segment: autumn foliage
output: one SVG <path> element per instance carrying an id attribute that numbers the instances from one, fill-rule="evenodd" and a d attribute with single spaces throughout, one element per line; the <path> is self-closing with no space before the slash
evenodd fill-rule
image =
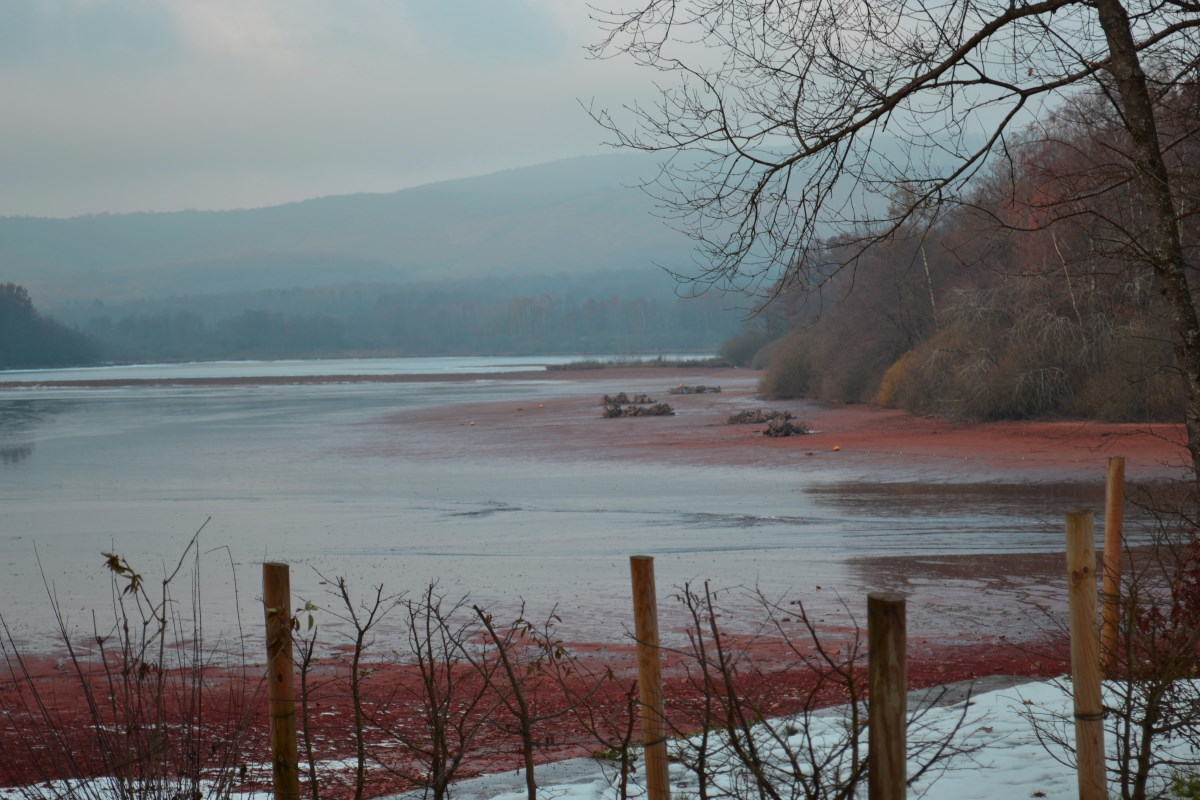
<path id="1" fill-rule="evenodd" d="M 810 264 L 805 273 L 831 275 L 815 294 L 810 286 L 780 287 L 792 331 L 765 371 L 763 390 L 773 396 L 805 396 L 840 402 L 876 402 L 917 412 L 975 419 L 1081 416 L 1115 420 L 1178 420 L 1183 415 L 1185 388 L 1175 363 L 1167 317 L 1156 281 L 1139 251 L 1149 219 L 1130 187 L 1126 135 L 1109 108 L 1093 96 L 1071 101 L 1009 148 L 1008 155 L 975 182 L 972 194 L 946 206 L 918 209 L 901 231 L 862 253 L 850 242 L 828 242 L 828 266 Z M 1163 97 L 1164 154 L 1176 175 L 1181 228 L 1190 258 L 1196 243 L 1194 166 L 1200 142 L 1195 134 L 1194 91 Z M 908 200 L 899 192 L 892 204 L 901 208 Z"/>

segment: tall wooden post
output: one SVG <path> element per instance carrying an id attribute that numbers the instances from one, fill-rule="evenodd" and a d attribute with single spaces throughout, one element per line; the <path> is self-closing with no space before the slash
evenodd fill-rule
<path id="1" fill-rule="evenodd" d="M 906 599 L 901 593 L 868 593 L 868 652 L 869 656 L 868 787 L 869 800 L 903 800 L 906 794 L 907 665 L 906 660 Z"/>
<path id="2" fill-rule="evenodd" d="M 298 744 L 295 706 L 290 579 L 289 565 L 268 562 L 263 564 L 263 595 L 266 620 L 268 667 L 268 695 L 273 773 L 276 800 L 299 800 Z"/>
<path id="3" fill-rule="evenodd" d="M 635 555 L 630 557 L 635 623 L 635 628 L 646 774 L 647 800 L 670 800 L 670 795 L 663 700 L 656 595 L 653 557 L 644 555 Z"/>
<path id="4" fill-rule="evenodd" d="M 1125 457 L 1115 456 L 1108 459 L 1106 489 L 1103 569 L 1101 649 L 1105 674 L 1111 676 L 1116 668 L 1119 643 L 1122 538 L 1123 530 L 1123 506 Z"/>
<path id="5" fill-rule="evenodd" d="M 1080 800 L 1107 800 L 1103 736 L 1103 711 L 1101 693 L 1101 671 L 1097 616 L 1096 560 L 1093 515 L 1090 511 L 1078 511 L 1066 514 L 1067 562 L 1070 618 L 1070 634 L 1077 765 Z"/>

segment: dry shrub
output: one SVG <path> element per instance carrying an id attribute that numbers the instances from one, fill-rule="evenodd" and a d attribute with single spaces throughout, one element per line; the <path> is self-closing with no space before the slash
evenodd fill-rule
<path id="1" fill-rule="evenodd" d="M 912 374 L 918 367 L 920 356 L 916 350 L 909 350 L 891 365 L 883 374 L 873 402 L 879 405 L 890 408 L 902 407 L 906 405 L 901 399 L 902 393 L 912 385 L 913 379 Z"/>
<path id="2" fill-rule="evenodd" d="M 778 338 L 778 333 L 764 329 L 746 330 L 722 343 L 717 351 L 719 357 L 736 366 L 749 366 L 754 361 L 756 354 L 772 341 Z"/>
<path id="3" fill-rule="evenodd" d="M 956 326 L 941 331 L 934 337 L 906 353 L 885 372 L 876 395 L 877 402 L 919 413 L 932 413 L 955 417 L 976 416 L 987 404 L 982 398 L 989 393 L 989 377 L 994 379 L 995 357 L 990 348 L 978 341 L 973 329 L 967 326 Z"/>
<path id="4" fill-rule="evenodd" d="M 1170 420 L 1182 405 L 1180 381 L 1167 369 L 1172 360 L 1169 345 L 1154 333 L 1156 326 L 1150 309 L 1142 309 L 1117 321 L 1096 297 L 1091 304 L 1061 305 L 1042 276 L 1029 276 L 988 289 L 956 292 L 945 310 L 943 329 L 894 361 L 882 375 L 875 402 L 912 411 L 968 419 L 1016 419 L 1052 416 L 1086 416 L 1112 420 Z"/>
<path id="5" fill-rule="evenodd" d="M 1135 320 L 1116 334 L 1097 370 L 1087 376 L 1068 412 L 1111 421 L 1182 421 L 1185 388 L 1181 374 L 1174 367 L 1170 344 L 1156 332 L 1148 321 Z"/>
<path id="6" fill-rule="evenodd" d="M 849 338 L 834 325 L 820 323 L 791 334 L 775 351 L 760 381 L 760 391 L 772 399 L 806 397 L 832 402 L 858 403 L 870 401 L 876 393 L 881 374 L 895 356 L 895 345 L 883 338 Z"/>
<path id="7" fill-rule="evenodd" d="M 815 342 L 811 329 L 804 329 L 791 334 L 780 344 L 760 380 L 759 389 L 767 397 L 773 399 L 801 397 L 808 394 L 817 368 L 813 350 Z"/>
<path id="8" fill-rule="evenodd" d="M 776 353 L 786 340 L 786 337 L 781 336 L 770 341 L 763 345 L 753 356 L 748 364 L 749 369 L 763 370 L 767 368 Z"/>

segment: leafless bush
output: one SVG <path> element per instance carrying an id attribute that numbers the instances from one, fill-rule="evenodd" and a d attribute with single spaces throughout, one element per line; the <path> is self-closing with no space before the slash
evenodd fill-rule
<path id="1" fill-rule="evenodd" d="M 195 800 L 224 797 L 247 778 L 247 762 L 255 757 L 248 735 L 262 678 L 236 644 L 232 653 L 222 649 L 229 641 L 206 641 L 203 623 L 199 530 L 184 550 L 178 563 L 152 589 L 144 576 L 119 554 L 104 554 L 104 566 L 111 572 L 112 604 L 110 611 L 92 610 L 90 640 L 78 639 L 43 569 L 58 641 L 65 654 L 50 674 L 38 670 L 32 658 L 20 652 L 4 620 L 0 646 L 9 680 L 0 695 L 0 714 L 7 730 L 0 734 L 0 779 L 31 800 L 69 795 L 86 800 Z M 189 580 L 186 599 L 176 597 L 177 582 Z"/>
<path id="2" fill-rule="evenodd" d="M 483 678 L 498 700 L 498 713 L 491 715 L 491 723 L 506 733 L 517 737 L 525 775 L 528 800 L 537 800 L 535 757 L 542 748 L 555 744 L 553 738 L 541 734 L 539 727 L 545 723 L 571 713 L 571 706 L 562 695 L 554 691 L 554 679 L 546 667 L 561 660 L 568 654 L 563 644 L 554 634 L 554 624 L 560 620 L 553 611 L 540 626 L 525 619 L 523 606 L 519 617 L 508 623 L 498 623 L 490 612 L 475 604 L 472 608 L 483 628 L 483 641 L 480 647 L 463 646 L 458 652 Z"/>
<path id="3" fill-rule="evenodd" d="M 437 800 L 449 797 L 455 780 L 464 764 L 496 748 L 487 735 L 489 721 L 501 703 L 490 689 L 487 674 L 482 674 L 462 659 L 461 650 L 477 640 L 481 630 L 465 598 L 449 603 L 434 584 L 430 584 L 419 597 L 401 602 L 405 631 L 404 641 L 392 656 L 407 671 L 379 704 L 371 720 L 382 734 L 400 745 L 402 750 L 380 761 L 385 770 Z M 485 668 L 496 669 L 493 662 Z"/>
<path id="4" fill-rule="evenodd" d="M 758 591 L 750 595 L 761 622 L 757 630 L 738 636 L 722 629 L 719 620 L 725 612 L 718 599 L 724 594 L 704 584 L 701 588 L 685 585 L 676 597 L 689 618 L 688 647 L 673 651 L 686 664 L 687 680 L 696 699 L 691 709 L 678 709 L 673 721 L 678 737 L 672 757 L 693 775 L 700 800 L 723 797 L 765 800 L 851 800 L 856 797 L 867 771 L 865 739 L 865 684 L 862 631 L 853 625 L 844 635 L 831 639 L 819 633 L 800 602 L 773 601 Z M 909 757 L 920 766 L 908 777 L 909 785 L 946 764 L 949 758 L 973 750 L 959 742 L 967 705 L 950 732 L 927 730 L 922 722 L 926 711 L 939 699 L 934 693 L 909 715 Z M 768 638 L 781 650 L 787 663 L 768 666 L 752 656 L 754 648 Z"/>
<path id="5" fill-rule="evenodd" d="M 375 586 L 365 600 L 355 600 L 344 577 L 329 579 L 317 572 L 328 589 L 335 602 L 325 610 L 335 618 L 348 626 L 350 645 L 348 653 L 347 678 L 352 716 L 351 734 L 353 739 L 354 763 L 353 794 L 354 800 L 362 800 L 366 793 L 366 779 L 368 756 L 368 719 L 373 713 L 368 707 L 364 692 L 364 683 L 372 671 L 367 665 L 367 652 L 374 643 L 374 630 L 401 601 L 400 597 L 385 594 L 382 585 Z"/>

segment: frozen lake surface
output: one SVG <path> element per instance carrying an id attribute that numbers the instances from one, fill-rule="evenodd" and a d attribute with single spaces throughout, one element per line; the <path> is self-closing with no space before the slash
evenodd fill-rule
<path id="1" fill-rule="evenodd" d="M 601 462 L 568 450 L 550 461 L 517 449 L 500 458 L 455 450 L 419 458 L 404 457 L 403 444 L 431 437 L 423 422 L 405 422 L 404 412 L 456 404 L 596 396 L 597 384 L 558 379 L 505 379 L 515 359 L 421 360 L 428 382 L 0 389 L 0 559 L 5 589 L 3 617 L 22 641 L 41 641 L 48 625 L 47 603 L 37 560 L 74 623 L 85 624 L 89 608 L 108 602 L 109 581 L 100 552 L 117 551 L 150 579 L 160 576 L 202 524 L 204 600 L 216 604 L 205 623 L 210 629 L 232 625 L 235 587 L 244 615 L 256 608 L 262 560 L 290 561 L 296 595 L 322 600 L 320 576 L 345 576 L 359 589 L 419 590 L 435 579 L 449 596 L 468 592 L 479 602 L 512 608 L 523 597 L 537 614 L 557 603 L 570 634 L 602 641 L 620 638 L 629 607 L 627 556 L 638 552 L 655 555 L 661 596 L 685 580 L 710 579 L 716 586 L 759 585 L 772 594 L 792 588 L 853 596 L 871 587 L 873 563 L 892 556 L 1049 552 L 1061 548 L 1061 511 L 1094 498 L 1096 487 L 1071 484 L 962 485 L 881 495 L 880 486 L 905 485 L 906 475 L 858 475 L 836 469 L 802 471 L 773 467 Z M 378 363 L 306 362 L 301 366 L 259 365 L 264 374 L 329 375 L 388 369 Z M 442 382 L 437 373 L 495 371 L 494 379 Z M 959 592 L 969 594 L 982 577 L 956 579 Z M 215 366 L 181 365 L 183 376 Z M 89 369 L 87 380 L 111 375 Z M 1030 585 L 1033 600 L 1046 588 Z M 422 453 L 437 452 L 427 440 Z"/>

